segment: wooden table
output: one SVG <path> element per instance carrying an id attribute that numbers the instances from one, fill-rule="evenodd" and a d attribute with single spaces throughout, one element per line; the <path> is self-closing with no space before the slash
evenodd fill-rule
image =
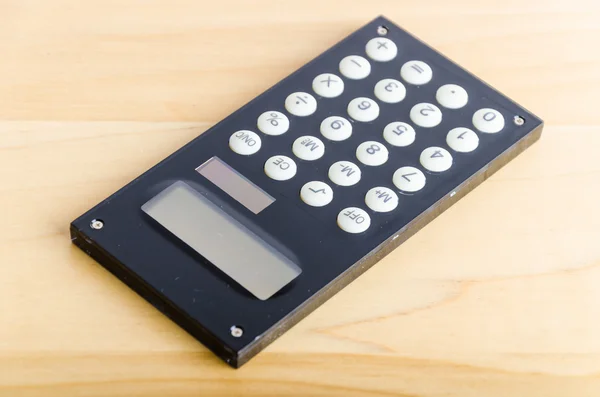
<path id="1" fill-rule="evenodd" d="M 600 396 L 600 98 L 600 3 L 589 0 L 500 0 L 358 1 L 276 1 L 137 0 L 131 1 L 3 0 L 0 5 L 0 396 L 282 396 L 287 395 L 384 396 Z M 545 119 L 547 125 L 540 141 L 240 369 L 232 370 L 70 243 L 67 224 L 75 217 L 379 13 L 384 14 Z"/>

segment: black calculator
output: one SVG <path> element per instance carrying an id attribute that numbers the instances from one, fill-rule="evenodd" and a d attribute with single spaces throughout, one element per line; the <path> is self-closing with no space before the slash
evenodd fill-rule
<path id="1" fill-rule="evenodd" d="M 383 17 L 379 16 L 242 107 L 72 222 L 73 242 L 233 367 L 240 366 L 539 138 L 543 121 Z"/>

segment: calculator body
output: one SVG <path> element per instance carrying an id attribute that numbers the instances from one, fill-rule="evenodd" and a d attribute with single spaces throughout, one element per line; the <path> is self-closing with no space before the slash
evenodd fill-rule
<path id="1" fill-rule="evenodd" d="M 75 220 L 70 227 L 73 242 L 233 367 L 239 367 L 254 355 L 538 139 L 543 127 L 541 120 L 381 16 L 373 20 L 223 120 Z M 453 165 L 445 172 L 425 172 L 427 183 L 418 193 L 401 193 L 391 181 L 395 171 L 402 166 L 422 168 L 418 157 L 427 147 L 444 145 L 447 131 L 470 121 L 473 114 L 480 108 L 498 109 L 506 121 L 501 133 L 479 135 L 479 148 L 469 153 L 453 153 Z M 410 122 L 411 105 L 422 102 L 435 103 L 436 90 L 446 82 L 459 85 L 469 92 L 470 101 L 459 110 L 442 109 L 444 119 L 434 128 L 415 127 L 417 138 L 407 147 L 390 147 L 380 136 L 386 125 L 395 120 Z M 348 103 L 357 97 L 372 96 L 373 86 L 384 77 L 398 78 L 401 65 L 411 59 L 422 59 L 434 69 L 432 81 L 419 86 L 407 85 L 406 99 L 396 104 L 379 102 L 379 116 L 371 122 L 359 122 L 348 116 Z M 344 79 L 344 92 L 336 98 L 322 98 L 310 90 L 315 76 L 325 72 L 339 75 L 339 60 L 350 54 L 364 55 L 365 43 L 377 36 L 382 26 L 387 29 L 385 37 L 398 45 L 398 56 L 390 62 L 371 61 L 371 75 L 361 80 Z M 389 212 L 370 212 L 365 205 L 365 192 L 376 186 L 388 187 L 398 193 L 398 208 Z M 320 122 L 333 115 L 340 115 L 352 122 L 353 134 L 342 142 L 329 141 L 319 134 Z M 356 161 L 357 146 L 368 140 L 381 141 L 389 150 L 389 159 L 380 166 L 366 166 Z M 333 190 L 333 200 L 320 208 L 305 204 L 298 193 L 308 181 L 325 181 Z M 326 149 L 318 160 L 306 161 L 296 158 L 290 148 L 301 134 L 320 137 Z M 352 186 L 338 186 L 327 178 L 331 164 L 347 160 L 359 165 L 362 172 L 360 180 Z M 341 230 L 337 220 L 344 208 L 363 207 L 370 215 L 370 226 L 360 234 Z M 262 134 L 256 128 L 257 117 L 270 109 L 288 115 L 289 131 L 277 136 Z M 317 100 L 316 112 L 303 118 L 288 113 L 283 102 L 293 92 L 310 92 Z M 265 162 L 278 154 L 294 159 L 297 169 L 292 179 L 280 181 L 265 174 Z M 230 148 L 231 133 L 247 130 L 258 133 L 262 147 L 251 155 L 240 155 Z M 233 193 L 201 172 L 209 166 L 242 181 L 243 187 Z M 276 265 L 262 269 L 265 273 L 256 278 L 253 266 L 263 266 L 271 260 L 261 260 L 257 251 L 274 259 Z M 273 285 L 260 285 L 265 275 L 274 278 Z M 253 203 L 242 203 L 248 195 L 258 197 Z M 175 226 L 166 223 L 178 216 Z M 99 219 L 102 227 L 90 227 Z M 525 123 L 512 122 L 516 116 Z M 245 280 L 254 285 L 244 287 Z"/>

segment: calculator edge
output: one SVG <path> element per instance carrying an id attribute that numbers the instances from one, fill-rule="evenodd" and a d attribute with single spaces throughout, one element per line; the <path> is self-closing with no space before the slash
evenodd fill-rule
<path id="1" fill-rule="evenodd" d="M 415 234 L 433 220 L 470 192 L 533 144 L 540 138 L 544 125 L 542 120 L 538 126 L 483 167 L 453 190 L 447 194 L 397 232 L 391 236 L 319 291 L 264 333 L 260 339 L 251 343 L 241 350 L 236 360 L 229 364 L 236 368 L 240 367 L 272 342 L 345 287 Z"/>

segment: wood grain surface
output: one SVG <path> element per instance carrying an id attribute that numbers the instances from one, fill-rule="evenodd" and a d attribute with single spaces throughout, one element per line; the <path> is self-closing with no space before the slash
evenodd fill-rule
<path id="1" fill-rule="evenodd" d="M 600 395 L 600 115 L 597 108 L 600 89 L 600 2 L 580 0 L 289 1 L 111 0 L 0 0 L 0 389 L 0 396 L 326 396 L 497 397 L 501 396 L 596 397 Z M 540 141 L 237 371 L 228 367 L 69 242 L 68 225 L 71 220 L 363 24 L 382 13 L 542 117 L 547 123 Z"/>

